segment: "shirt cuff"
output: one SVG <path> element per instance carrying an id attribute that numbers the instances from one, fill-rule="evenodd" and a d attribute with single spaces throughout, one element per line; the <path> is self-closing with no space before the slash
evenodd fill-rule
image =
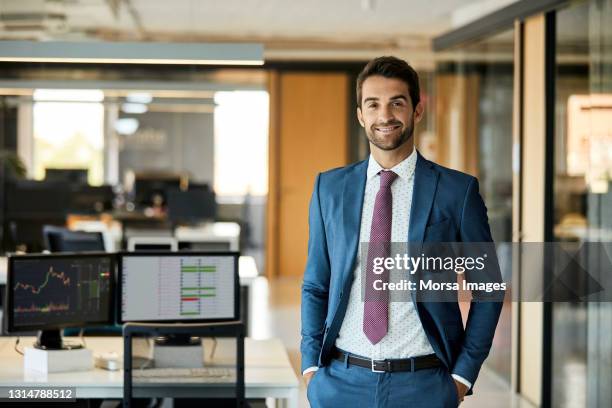
<path id="1" fill-rule="evenodd" d="M 317 366 L 307 367 L 303 372 L 302 375 L 304 375 L 310 372 L 315 372 L 319 369 L 318 368 Z"/>
<path id="2" fill-rule="evenodd" d="M 456 374 L 451 374 L 452 377 L 456 380 L 467 386 L 468 390 L 472 388 L 472 384 L 469 381 L 462 377 Z"/>

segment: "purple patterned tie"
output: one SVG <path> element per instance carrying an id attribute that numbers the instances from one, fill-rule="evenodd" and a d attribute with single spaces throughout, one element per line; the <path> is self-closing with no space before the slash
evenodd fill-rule
<path id="1" fill-rule="evenodd" d="M 380 279 L 383 283 L 389 281 L 389 271 L 385 268 L 382 274 L 373 274 L 373 259 L 379 257 L 389 257 L 390 247 L 392 219 L 392 200 L 391 185 L 397 177 L 396 173 L 384 169 L 380 173 L 380 188 L 376 196 L 372 221 L 366 269 L 366 282 L 364 306 L 363 331 L 372 344 L 377 344 L 386 334 L 388 330 L 389 291 L 376 291 L 373 286 L 374 281 Z"/>

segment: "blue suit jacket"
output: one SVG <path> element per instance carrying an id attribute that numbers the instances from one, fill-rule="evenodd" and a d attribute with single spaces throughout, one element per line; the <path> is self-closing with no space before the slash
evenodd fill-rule
<path id="1" fill-rule="evenodd" d="M 309 367 L 326 365 L 343 321 L 354 276 L 368 159 L 345 167 L 335 169 L 319 174 L 316 180 L 310 206 L 308 255 L 302 289 L 301 315 L 302 319 L 302 370 Z M 478 190 L 478 180 L 472 176 L 437 165 L 418 154 L 416 166 L 412 205 L 410 218 L 408 242 L 492 242 L 486 208 Z M 461 376 L 474 384 L 481 366 L 489 352 L 502 306 L 500 302 L 479 302 L 475 294 L 465 328 L 457 302 L 415 302 L 416 308 L 426 334 L 436 354 L 452 372 Z"/>

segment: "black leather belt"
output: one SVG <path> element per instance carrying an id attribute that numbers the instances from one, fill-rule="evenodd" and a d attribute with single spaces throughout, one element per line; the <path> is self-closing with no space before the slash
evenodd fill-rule
<path id="1" fill-rule="evenodd" d="M 412 372 L 417 370 L 438 367 L 443 365 L 442 361 L 433 354 L 421 356 L 405 359 L 373 360 L 357 357 L 352 355 L 348 355 L 348 364 L 356 365 L 362 367 L 370 369 L 373 372 L 395 372 L 408 371 Z M 333 358 L 342 362 L 347 358 L 347 354 L 339 349 L 335 349 L 333 352 Z"/>

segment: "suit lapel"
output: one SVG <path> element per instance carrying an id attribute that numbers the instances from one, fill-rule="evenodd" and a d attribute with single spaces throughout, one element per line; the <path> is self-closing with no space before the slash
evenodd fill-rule
<path id="1" fill-rule="evenodd" d="M 418 256 L 421 252 L 426 226 L 432 206 L 437 186 L 438 174 L 433 168 L 432 164 L 421 156 L 417 150 L 417 160 L 414 178 L 413 196 L 409 222 L 408 243 L 407 248 L 411 256 Z M 416 290 L 409 291 L 415 306 L 419 311 L 416 296 Z M 412 277 L 418 279 L 418 274 Z"/>
<path id="2" fill-rule="evenodd" d="M 342 214 L 343 220 L 342 224 L 343 228 L 344 241 L 346 244 L 347 253 L 344 259 L 344 264 L 342 282 L 346 284 L 346 280 L 352 277 L 356 258 L 360 232 L 361 218 L 367 174 L 368 160 L 364 160 L 349 170 L 345 176 L 342 196 L 343 208 Z"/>
<path id="3" fill-rule="evenodd" d="M 437 186 L 438 174 L 432 167 L 431 163 L 422 157 L 417 150 L 417 160 L 415 174 L 412 202 L 409 225 L 408 242 L 414 244 L 422 244 L 424 237 L 425 229 L 432 206 Z"/>

